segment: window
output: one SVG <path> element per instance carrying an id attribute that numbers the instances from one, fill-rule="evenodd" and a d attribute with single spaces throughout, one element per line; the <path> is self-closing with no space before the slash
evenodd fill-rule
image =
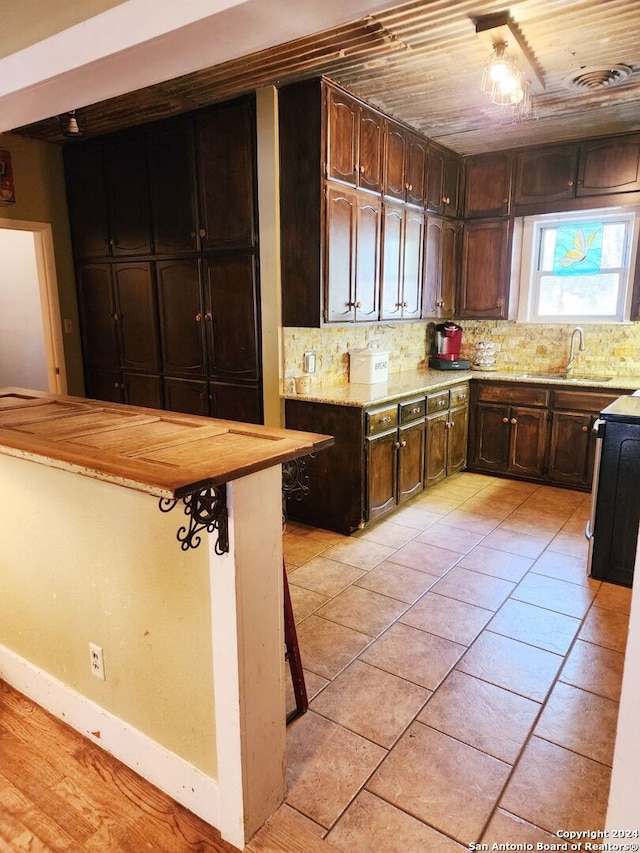
<path id="1" fill-rule="evenodd" d="M 520 321 L 537 322 L 622 322 L 629 318 L 632 279 L 638 236 L 638 212 L 634 209 L 605 209 L 527 217 L 523 219 L 519 315 Z"/>

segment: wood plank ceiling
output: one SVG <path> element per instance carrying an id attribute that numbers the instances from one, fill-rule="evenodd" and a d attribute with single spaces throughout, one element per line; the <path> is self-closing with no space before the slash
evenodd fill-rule
<path id="1" fill-rule="evenodd" d="M 508 7 L 495 0 L 417 0 L 346 25 L 83 108 L 81 113 L 89 137 L 191 110 L 270 84 L 279 85 L 324 73 L 372 104 L 463 155 L 640 129 L 640 0 L 519 0 Z M 514 124 L 509 116 L 479 91 L 483 64 L 491 48 L 491 38 L 477 34 L 471 17 L 508 11 L 520 30 L 542 73 L 545 91 L 534 98 L 537 117 Z M 57 116 L 13 131 L 52 142 L 64 142 Z M 626 66 L 622 82 L 596 86 L 609 69 L 619 65 Z M 567 81 L 581 76 L 592 85 L 572 86 Z"/>

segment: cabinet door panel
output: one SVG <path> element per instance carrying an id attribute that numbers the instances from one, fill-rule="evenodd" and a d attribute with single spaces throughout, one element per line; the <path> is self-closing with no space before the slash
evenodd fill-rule
<path id="1" fill-rule="evenodd" d="M 425 488 L 429 488 L 447 476 L 447 434 L 448 412 L 443 412 L 440 414 L 429 416 L 426 422 L 426 447 L 425 470 Z"/>
<path id="2" fill-rule="evenodd" d="M 541 477 L 543 470 L 546 444 L 547 424 L 547 412 L 543 409 L 529 409 L 521 407 L 513 407 L 510 413 L 510 422 L 511 432 L 508 471 L 524 476 L 532 476 Z"/>
<path id="3" fill-rule="evenodd" d="M 407 210 L 405 215 L 403 264 L 402 311 L 402 319 L 416 319 L 420 317 L 421 311 L 422 281 L 423 243 L 424 233 L 424 216 L 420 213 Z"/>
<path id="4" fill-rule="evenodd" d="M 510 410 L 509 406 L 480 404 L 476 408 L 473 453 L 474 464 L 486 470 L 506 471 L 509 457 L 509 424 Z"/>
<path id="5" fill-rule="evenodd" d="M 423 207 L 425 202 L 425 198 L 427 163 L 427 144 L 425 139 L 408 133 L 407 138 L 406 170 L 405 179 L 407 203 Z"/>
<path id="6" fill-rule="evenodd" d="M 366 455 L 367 475 L 367 519 L 370 521 L 388 512 L 396 505 L 397 493 L 397 431 L 376 437 L 367 439 Z"/>
<path id="7" fill-rule="evenodd" d="M 425 426 L 424 422 L 404 427 L 399 430 L 399 439 L 400 443 L 398 469 L 398 503 L 402 503 L 423 489 L 424 470 Z"/>
<path id="8" fill-rule="evenodd" d="M 591 416 L 585 413 L 552 412 L 548 475 L 552 481 L 571 485 L 582 486 L 587 482 L 588 472 L 588 453 L 590 448 Z"/>
<path id="9" fill-rule="evenodd" d="M 111 284 L 111 265 L 105 264 L 85 266 L 80 269 L 78 283 L 81 322 L 83 334 L 84 361 L 86 367 L 119 370 L 120 366 L 116 327 L 116 313 Z"/>
<path id="10" fill-rule="evenodd" d="M 196 121 L 196 147 L 198 162 L 200 201 L 201 246 L 204 250 L 250 248 L 255 246 L 254 196 L 255 178 L 255 114 L 253 101 L 243 100 L 224 104 L 200 116 Z"/>
<path id="11" fill-rule="evenodd" d="M 403 226 L 404 214 L 402 208 L 391 204 L 383 204 L 383 231 L 381 286 L 381 319 L 398 319 L 401 315 L 401 297 L 403 248 Z"/>
<path id="12" fill-rule="evenodd" d="M 403 129 L 391 123 L 387 124 L 385 181 L 384 192 L 386 196 L 403 200 L 405 199 L 406 142 L 405 134 Z"/>
<path id="13" fill-rule="evenodd" d="M 156 262 L 156 270 L 160 323 L 160 330 L 163 370 L 169 374 L 204 376 L 206 372 L 204 340 L 204 312 L 200 284 L 198 264 L 197 260 L 168 260 Z"/>
<path id="14" fill-rule="evenodd" d="M 166 410 L 190 414 L 209 416 L 209 399 L 207 382 L 169 377 L 165 377 L 163 382 L 164 388 L 164 404 Z"/>
<path id="15" fill-rule="evenodd" d="M 440 312 L 442 276 L 442 232 L 443 220 L 427 216 L 425 234 L 425 256 L 423 290 L 423 317 L 438 317 Z"/>
<path id="16" fill-rule="evenodd" d="M 339 190 L 329 186 L 327 193 L 326 293 L 327 321 L 344 321 L 353 318 L 354 301 L 355 218 L 355 192 Z"/>
<path id="17" fill-rule="evenodd" d="M 447 474 L 450 475 L 466 467 L 467 457 L 468 413 L 468 405 L 458 409 L 452 409 L 449 414 L 448 449 L 448 459 Z"/>
<path id="18" fill-rule="evenodd" d="M 205 315 L 206 331 L 209 350 L 209 372 L 212 377 L 257 380 L 261 376 L 258 318 L 258 294 L 254 256 L 251 254 L 228 258 L 208 259 L 205 268 L 208 310 Z"/>
<path id="19" fill-rule="evenodd" d="M 464 214 L 466 218 L 509 215 L 510 202 L 512 159 L 512 154 L 498 154 L 494 155 L 481 155 L 467 159 L 466 164 L 465 198 L 464 203 Z"/>
<path id="20" fill-rule="evenodd" d="M 459 209 L 460 179 L 461 162 L 459 157 L 452 152 L 446 151 L 443 160 L 443 187 L 442 210 L 444 216 L 457 218 Z"/>
<path id="21" fill-rule="evenodd" d="M 120 360 L 122 368 L 146 370 L 156 373 L 159 369 L 159 351 L 153 282 L 150 263 L 138 263 L 136 264 L 115 264 L 113 271 L 113 277 L 118 317 L 117 327 L 119 332 Z"/>
<path id="22" fill-rule="evenodd" d="M 446 220 L 443 225 L 441 255 L 442 253 L 441 290 L 440 299 L 442 303 L 440 307 L 441 316 L 448 317 L 453 315 L 455 308 L 455 297 L 457 285 L 458 261 L 458 223 Z"/>
<path id="23" fill-rule="evenodd" d="M 105 256 L 109 255 L 109 231 L 106 186 L 103 168 L 103 150 L 101 141 L 90 141 L 79 145 L 64 146 L 64 156 L 68 203 L 74 254 L 78 257 Z"/>
<path id="24" fill-rule="evenodd" d="M 428 144 L 427 186 L 427 209 L 432 212 L 442 214 L 444 210 L 444 158 L 443 151 L 432 144 Z"/>
<path id="25" fill-rule="evenodd" d="M 124 402 L 124 392 L 122 378 L 120 372 L 88 369 L 85 374 L 85 392 L 87 397 L 94 399 L 110 402 L 115 402 L 119 403 Z"/>
<path id="26" fill-rule="evenodd" d="M 570 199 L 574 197 L 578 156 L 578 145 L 571 145 L 519 152 L 516 156 L 516 178 L 515 205 Z"/>
<path id="27" fill-rule="evenodd" d="M 621 192 L 635 192 L 640 190 L 640 135 L 636 134 L 625 138 L 598 140 L 582 143 L 580 147 L 580 168 L 576 196 L 600 195 Z"/>
<path id="28" fill-rule="evenodd" d="M 361 106 L 359 122 L 358 184 L 361 188 L 378 192 L 382 191 L 382 172 L 384 141 L 384 120 L 382 116 Z"/>
<path id="29" fill-rule="evenodd" d="M 163 409 L 162 381 L 160 376 L 138 374 L 123 372 L 122 381 L 123 386 L 124 402 L 130 405 L 161 409 Z"/>
<path id="30" fill-rule="evenodd" d="M 150 195 L 148 171 L 146 137 L 144 133 L 135 131 L 123 133 L 108 139 L 105 145 L 105 160 L 110 212 L 112 255 L 117 256 L 128 256 L 149 254 L 151 250 L 151 232 Z"/>
<path id="31" fill-rule="evenodd" d="M 332 89 L 328 89 L 327 168 L 327 177 L 334 180 L 339 180 L 355 185 L 357 181 L 357 144 L 358 106 L 352 99 L 345 95 Z"/>
<path id="32" fill-rule="evenodd" d="M 168 254 L 192 251 L 197 248 L 197 236 L 195 182 L 195 168 L 192 125 L 190 121 L 155 128 L 150 132 L 149 145 L 149 162 L 154 242 L 154 249 L 157 254 Z"/>
<path id="33" fill-rule="evenodd" d="M 380 201 L 363 195 L 358 195 L 355 270 L 355 290 L 356 306 L 355 317 L 356 321 L 373 321 L 378 319 L 379 310 L 380 228 Z"/>
<path id="34" fill-rule="evenodd" d="M 256 386 L 246 386 L 223 383 L 211 383 L 210 389 L 211 413 L 213 417 L 229 420 L 260 424 L 263 423 L 262 404 L 262 396 L 261 389 Z"/>
<path id="35" fill-rule="evenodd" d="M 480 318 L 506 319 L 508 311 L 508 298 L 510 263 L 511 235 L 510 220 L 501 220 L 481 220 L 464 223 L 463 232 L 461 281 L 458 311 L 461 318 Z"/>

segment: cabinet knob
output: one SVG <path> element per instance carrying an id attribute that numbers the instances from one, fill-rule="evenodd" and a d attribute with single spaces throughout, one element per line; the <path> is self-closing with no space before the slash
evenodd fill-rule
<path id="1" fill-rule="evenodd" d="M 512 417 L 510 421 L 511 424 L 513 425 L 517 424 L 517 418 L 513 417 Z"/>
<path id="2" fill-rule="evenodd" d="M 415 407 L 410 410 L 411 415 L 412 414 L 416 414 L 420 413 L 421 410 L 420 407 Z"/>
<path id="3" fill-rule="evenodd" d="M 117 382 L 114 382 L 114 388 L 119 389 L 121 387 L 121 383 Z"/>
<path id="4" fill-rule="evenodd" d="M 205 229 L 199 229 L 198 233 L 201 238 L 203 238 L 207 236 L 207 233 Z"/>
<path id="5" fill-rule="evenodd" d="M 509 423 L 509 418 L 507 417 L 503 417 L 502 420 L 503 423 L 505 424 Z"/>
<path id="6" fill-rule="evenodd" d="M 501 308 L 504 306 L 504 299 L 501 298 L 496 301 L 496 307 Z"/>
<path id="7" fill-rule="evenodd" d="M 445 424 L 445 428 L 449 429 L 453 426 L 453 422 L 449 421 L 448 420 Z"/>
<path id="8" fill-rule="evenodd" d="M 573 180 L 569 180 L 567 183 L 568 188 L 569 187 L 573 187 L 574 186 L 574 182 Z"/>
<path id="9" fill-rule="evenodd" d="M 436 302 L 436 307 L 441 308 L 445 307 L 444 306 L 444 301 L 442 300 L 440 300 Z"/>
<path id="10" fill-rule="evenodd" d="M 211 311 L 207 311 L 204 316 L 206 321 L 212 321 L 212 313 Z"/>
<path id="11" fill-rule="evenodd" d="M 581 428 L 581 431 L 584 433 L 588 431 L 588 427 L 585 425 L 584 424 Z"/>
<path id="12" fill-rule="evenodd" d="M 439 400 L 438 402 L 438 406 L 440 407 L 444 407 L 446 404 L 446 400 Z"/>
<path id="13" fill-rule="evenodd" d="M 407 445 L 407 444 L 406 440 L 402 440 L 400 443 L 401 448 L 402 447 L 406 447 Z"/>
<path id="14" fill-rule="evenodd" d="M 391 422 L 392 419 L 391 416 L 385 416 L 380 419 L 380 421 L 383 425 L 384 424 Z"/>
<path id="15" fill-rule="evenodd" d="M 412 192 L 413 188 L 412 184 L 408 183 L 405 184 L 405 188 L 408 192 Z"/>
<path id="16" fill-rule="evenodd" d="M 400 449 L 401 445 L 401 443 L 397 441 L 394 444 L 395 449 Z"/>
<path id="17" fill-rule="evenodd" d="M 190 236 L 193 240 L 196 236 L 196 232 L 195 231 L 191 231 L 190 234 Z"/>
<path id="18" fill-rule="evenodd" d="M 361 303 L 362 302 L 358 301 L 354 303 L 354 307 L 357 309 L 360 309 L 361 307 Z"/>
<path id="19" fill-rule="evenodd" d="M 195 316 L 195 320 L 198 324 L 199 323 L 201 322 L 203 317 L 202 313 L 197 313 Z"/>
<path id="20" fill-rule="evenodd" d="M 111 316 L 114 321 L 118 321 L 121 319 L 121 315 L 117 312 L 113 312 Z"/>
<path id="21" fill-rule="evenodd" d="M 362 164 L 360 164 L 358 168 L 358 170 L 362 175 L 365 171 L 365 166 Z"/>
<path id="22" fill-rule="evenodd" d="M 108 244 L 111 246 L 114 246 L 116 243 L 115 239 L 112 238 L 108 240 Z"/>
<path id="23" fill-rule="evenodd" d="M 446 196 L 443 196 L 442 198 L 442 202 L 445 204 L 449 204 L 450 202 L 450 197 Z"/>
<path id="24" fill-rule="evenodd" d="M 404 301 L 402 304 L 402 307 L 407 308 L 408 306 L 408 302 Z"/>

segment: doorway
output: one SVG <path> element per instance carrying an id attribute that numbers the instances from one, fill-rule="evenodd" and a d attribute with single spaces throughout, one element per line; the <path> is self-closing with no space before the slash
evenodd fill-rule
<path id="1" fill-rule="evenodd" d="M 67 385 L 52 237 L 50 224 L 0 219 L 0 387 L 15 386 L 61 394 L 67 394 Z"/>

